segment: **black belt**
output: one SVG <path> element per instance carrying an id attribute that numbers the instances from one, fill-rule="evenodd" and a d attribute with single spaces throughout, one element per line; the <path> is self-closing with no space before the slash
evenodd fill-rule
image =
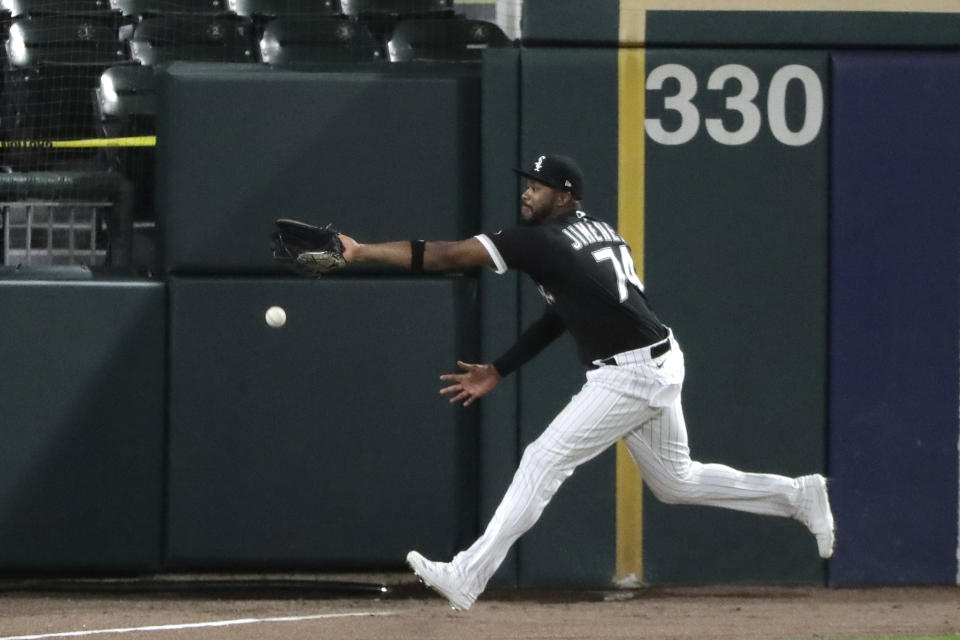
<path id="1" fill-rule="evenodd" d="M 650 347 L 650 357 L 654 359 L 659 357 L 667 353 L 671 350 L 671 343 L 669 339 Z M 600 365 L 591 365 L 591 368 L 597 368 L 601 365 L 616 365 L 616 356 L 612 356 L 600 360 Z"/>

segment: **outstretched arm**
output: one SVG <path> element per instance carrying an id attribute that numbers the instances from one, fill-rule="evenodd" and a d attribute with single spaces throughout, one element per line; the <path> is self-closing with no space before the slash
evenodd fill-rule
<path id="1" fill-rule="evenodd" d="M 494 262 L 480 241 L 474 237 L 459 241 L 427 241 L 424 246 L 423 261 L 423 270 L 439 271 L 480 266 L 494 268 Z M 347 263 L 372 263 L 410 269 L 413 255 L 411 242 L 407 241 L 367 244 L 360 243 L 348 235 L 339 234 L 344 247 L 343 256 Z"/>

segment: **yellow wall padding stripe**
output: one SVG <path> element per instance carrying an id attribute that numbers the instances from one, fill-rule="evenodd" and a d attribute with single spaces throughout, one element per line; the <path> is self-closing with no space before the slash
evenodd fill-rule
<path id="1" fill-rule="evenodd" d="M 133 137 L 101 138 L 66 140 L 20 140 L 0 141 L 0 149 L 41 150 L 59 148 L 87 148 L 110 147 L 152 147 L 156 145 L 156 136 L 135 136 Z"/>
<path id="2" fill-rule="evenodd" d="M 960 12 L 960 4 L 955 0 L 844 0 L 841 4 L 835 0 L 620 0 L 620 17 L 619 26 L 620 42 L 645 42 L 646 30 L 646 11 L 665 10 L 677 11 L 686 10 L 731 11 L 846 11 L 950 13 Z"/>
<path id="3" fill-rule="evenodd" d="M 643 279 L 644 251 L 644 189 L 645 167 L 644 127 L 645 105 L 645 50 L 623 48 L 618 51 L 619 99 L 618 206 L 618 231 L 631 247 L 638 275 Z M 642 478 L 623 442 L 618 442 L 616 457 L 616 579 L 623 581 L 642 581 L 643 574 L 642 559 L 643 525 L 642 516 Z"/>

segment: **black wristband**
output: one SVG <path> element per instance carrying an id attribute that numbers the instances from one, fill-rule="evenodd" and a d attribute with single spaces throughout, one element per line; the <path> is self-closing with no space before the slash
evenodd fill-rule
<path id="1" fill-rule="evenodd" d="M 412 271 L 422 271 L 423 269 L 425 249 L 425 240 L 410 240 L 411 248 L 411 265 L 410 267 Z"/>

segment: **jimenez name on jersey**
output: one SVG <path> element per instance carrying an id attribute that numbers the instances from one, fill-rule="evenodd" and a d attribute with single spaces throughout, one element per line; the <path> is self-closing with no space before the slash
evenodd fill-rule
<path id="1" fill-rule="evenodd" d="M 484 246 L 494 262 L 496 273 L 502 274 L 513 268 L 531 276 L 549 305 L 546 314 L 553 313 L 576 341 L 581 360 L 585 363 L 658 342 L 667 336 L 667 330 L 657 318 L 647 302 L 643 284 L 637 274 L 629 247 L 621 236 L 607 223 L 590 217 L 581 210 L 568 215 L 516 226 L 491 235 L 480 234 L 476 237 Z"/>

